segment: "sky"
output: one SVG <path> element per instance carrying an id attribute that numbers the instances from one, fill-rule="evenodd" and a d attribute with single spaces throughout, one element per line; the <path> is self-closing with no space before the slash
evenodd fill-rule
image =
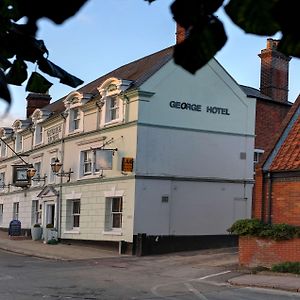
<path id="1" fill-rule="evenodd" d="M 173 0 L 157 0 L 150 5 L 144 0 L 89 0 L 74 17 L 70 18 L 61 25 L 57 25 L 46 19 L 40 20 L 37 38 L 43 39 L 50 53 L 49 59 L 56 64 L 84 81 L 84 85 L 109 72 L 125 64 L 175 44 L 175 37 L 176 26 L 169 8 Z M 239 83 L 259 89 L 260 79 L 260 60 L 258 55 L 266 46 L 267 37 L 259 37 L 254 35 L 246 34 L 229 20 L 221 8 L 217 14 L 224 25 L 228 38 L 226 45 L 219 51 L 215 57 L 232 77 Z M 0 112 L 2 116 L 0 120 L 0 126 L 11 126 L 14 120 L 25 118 L 27 92 L 25 90 L 26 82 L 21 87 L 9 86 L 12 97 L 12 105 L 7 116 L 3 116 L 6 106 L 0 99 Z M 290 63 L 289 84 L 289 101 L 294 102 L 300 92 L 300 59 L 293 58 Z M 52 102 L 72 92 L 74 88 L 61 84 L 58 79 L 49 77 L 41 72 L 53 85 L 49 92 L 52 98 Z M 29 70 L 35 70 L 35 65 L 29 63 Z"/>

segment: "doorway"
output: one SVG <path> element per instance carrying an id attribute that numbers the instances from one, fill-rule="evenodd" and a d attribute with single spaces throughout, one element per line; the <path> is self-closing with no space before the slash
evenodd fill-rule
<path id="1" fill-rule="evenodd" d="M 45 203 L 45 226 L 49 224 L 52 224 L 54 228 L 55 226 L 55 204 L 53 203 Z"/>

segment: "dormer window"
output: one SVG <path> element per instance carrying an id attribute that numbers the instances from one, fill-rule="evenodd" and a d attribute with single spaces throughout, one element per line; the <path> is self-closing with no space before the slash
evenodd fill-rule
<path id="1" fill-rule="evenodd" d="M 70 118 L 69 131 L 71 132 L 76 131 L 80 129 L 80 116 L 81 112 L 80 112 L 79 108 L 74 108 L 70 110 Z"/>
<path id="2" fill-rule="evenodd" d="M 23 148 L 23 138 L 20 133 L 16 133 L 15 142 L 15 151 L 17 152 L 21 152 Z"/>
<path id="3" fill-rule="evenodd" d="M 43 129 L 41 125 L 42 124 L 37 124 L 35 128 L 34 136 L 35 144 L 36 145 L 38 145 L 42 143 L 43 141 Z"/>
<path id="4" fill-rule="evenodd" d="M 92 95 L 90 94 L 82 94 L 78 92 L 73 92 L 68 95 L 64 101 L 65 109 L 66 107 L 66 112 L 68 113 L 67 120 L 67 126 L 66 131 L 70 134 L 83 131 L 83 112 L 82 107 L 91 99 Z"/>
<path id="5" fill-rule="evenodd" d="M 120 101 L 117 96 L 118 95 L 114 95 L 106 98 L 106 112 L 105 119 L 106 123 L 108 123 L 119 119 L 120 112 L 119 114 L 120 106 Z"/>
<path id="6" fill-rule="evenodd" d="M 131 85 L 131 81 L 114 78 L 108 78 L 98 89 L 101 97 L 101 101 L 103 101 L 102 113 L 101 120 L 101 126 L 105 126 L 113 124 L 123 122 L 124 108 L 123 92 Z"/>

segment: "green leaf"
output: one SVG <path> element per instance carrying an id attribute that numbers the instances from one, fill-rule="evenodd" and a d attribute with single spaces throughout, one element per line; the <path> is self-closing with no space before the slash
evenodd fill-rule
<path id="1" fill-rule="evenodd" d="M 247 33 L 252 33 L 258 35 L 263 35 L 272 36 L 280 30 L 280 27 L 278 23 L 274 18 L 274 9 L 275 5 L 278 0 L 255 0 L 257 1 L 249 0 L 231 0 L 225 7 L 226 12 L 233 22 Z"/>
<path id="2" fill-rule="evenodd" d="M 62 24 L 66 20 L 71 17 L 78 12 L 81 7 L 85 4 L 87 0 L 50 0 L 46 1 L 36 0 L 15 0 L 19 13 L 33 20 L 37 20 L 44 17 L 48 18 L 57 24 Z"/>
<path id="3" fill-rule="evenodd" d="M 32 73 L 27 83 L 26 87 L 26 91 L 28 91 L 38 93 L 46 93 L 53 84 L 43 77 L 43 76 L 36 72 L 32 72 Z"/>
<path id="4" fill-rule="evenodd" d="M 0 68 L 0 98 L 1 98 L 8 103 L 9 106 L 7 110 L 9 109 L 11 103 L 11 99 L 9 90 L 7 85 L 6 78 L 4 73 Z"/>
<path id="5" fill-rule="evenodd" d="M 27 66 L 24 62 L 23 60 L 17 59 L 15 60 L 14 60 L 13 64 L 10 69 L 6 76 L 7 83 L 20 86 L 27 78 Z"/>
<path id="6" fill-rule="evenodd" d="M 210 23 L 203 27 L 193 27 L 190 32 L 187 38 L 181 43 L 175 45 L 174 54 L 174 59 L 175 63 L 181 66 L 188 71 L 193 74 L 199 69 L 209 62 L 219 50 L 223 47 L 227 40 L 227 37 L 224 30 L 222 23 L 216 18 L 212 18 Z"/>
<path id="7" fill-rule="evenodd" d="M 10 61 L 5 58 L 1 56 L 0 57 L 0 69 L 1 67 L 4 71 L 5 70 L 11 67 L 12 65 Z"/>
<path id="8" fill-rule="evenodd" d="M 295 35 L 291 33 L 283 33 L 283 34 L 278 46 L 278 51 L 288 56 L 294 56 L 300 58 L 300 37 L 299 35 Z"/>
<path id="9" fill-rule="evenodd" d="M 38 62 L 38 65 L 41 71 L 51 76 L 59 78 L 61 83 L 68 85 L 74 88 L 82 84 L 83 82 L 82 80 L 70 74 L 58 66 L 53 63 L 49 60 L 45 58 L 41 58 Z"/>
<path id="10" fill-rule="evenodd" d="M 223 4 L 223 0 L 188 0 L 190 1 L 182 0 L 176 0 L 171 6 L 171 10 L 173 14 L 175 21 L 185 28 L 187 29 L 195 25 L 203 25 L 208 23 L 212 14 Z"/>

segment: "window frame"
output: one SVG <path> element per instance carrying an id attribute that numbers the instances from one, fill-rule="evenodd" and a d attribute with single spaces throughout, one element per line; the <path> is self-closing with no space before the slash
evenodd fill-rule
<path id="1" fill-rule="evenodd" d="M 32 200 L 32 216 L 31 221 L 32 225 L 37 224 L 41 224 L 41 212 L 40 207 L 39 200 Z"/>
<path id="2" fill-rule="evenodd" d="M 3 191 L 5 186 L 5 172 L 0 172 L 0 191 Z"/>
<path id="3" fill-rule="evenodd" d="M 33 167 L 36 171 L 35 175 L 31 178 L 33 179 L 41 177 L 42 163 L 43 162 L 39 161 L 33 163 Z M 40 185 L 40 181 L 38 181 L 32 180 L 31 184 L 34 186 Z M 40 167 L 37 167 L 38 166 Z"/>
<path id="4" fill-rule="evenodd" d="M 37 146 L 43 144 L 44 132 L 43 126 L 40 124 L 36 124 L 34 134 L 34 145 Z"/>
<path id="5" fill-rule="evenodd" d="M 13 202 L 13 217 L 12 215 L 13 220 L 19 220 L 19 212 L 20 214 L 19 207 L 19 202 Z"/>
<path id="6" fill-rule="evenodd" d="M 80 228 L 80 215 L 81 207 L 81 203 L 80 199 L 75 199 L 71 200 L 72 202 L 71 214 L 72 220 L 72 230 L 79 230 Z M 74 212 L 75 204 L 75 203 L 79 203 L 79 207 L 78 205 L 79 210 L 78 212 Z M 78 217 L 78 226 L 75 226 L 76 220 L 75 222 L 75 218 L 77 219 Z"/>
<path id="7" fill-rule="evenodd" d="M 3 216 L 4 204 L 2 203 L 0 203 L 0 225 L 3 225 Z"/>
<path id="8" fill-rule="evenodd" d="M 8 149 L 7 145 L 4 141 L 0 141 L 1 144 L 0 157 L 3 158 L 7 157 L 7 147 Z"/>
<path id="9" fill-rule="evenodd" d="M 18 154 L 18 152 L 22 152 L 23 150 L 23 137 L 20 133 L 16 133 L 15 140 L 15 150 Z"/>

